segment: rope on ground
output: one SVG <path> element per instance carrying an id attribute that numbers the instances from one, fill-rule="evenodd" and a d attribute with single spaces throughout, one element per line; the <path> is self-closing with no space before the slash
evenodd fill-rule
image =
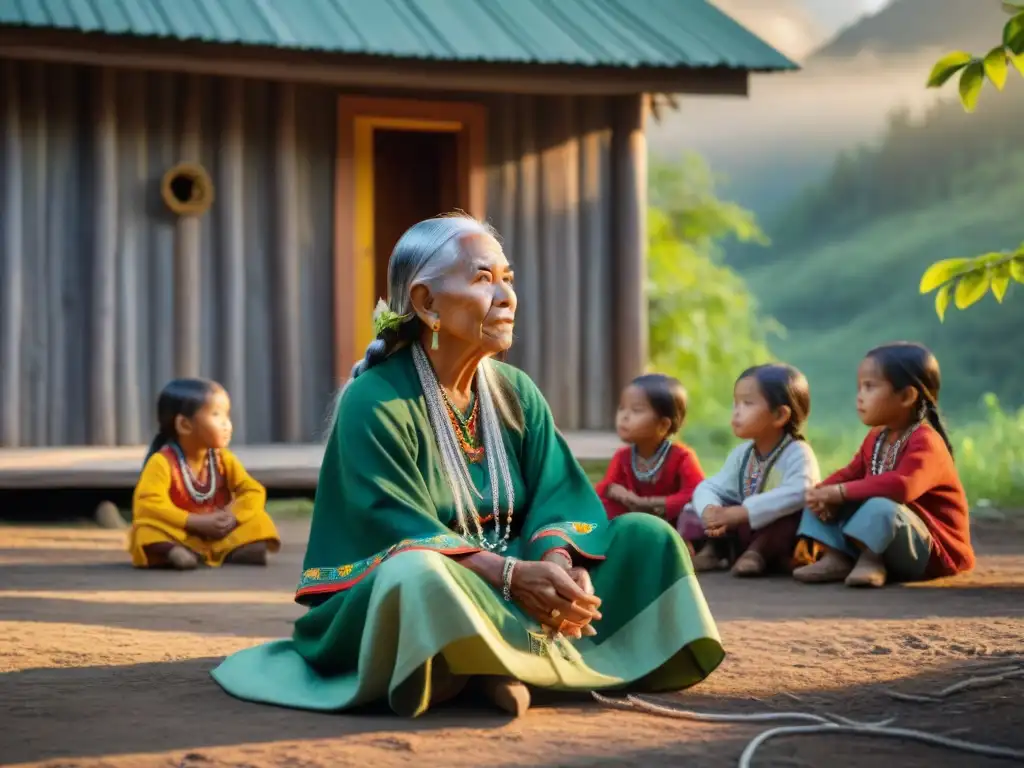
<path id="1" fill-rule="evenodd" d="M 891 726 L 895 719 L 873 722 L 860 722 L 834 715 L 818 715 L 800 712 L 779 712 L 746 714 L 702 713 L 651 702 L 630 694 L 624 699 L 614 699 L 592 692 L 592 697 L 603 706 L 623 710 L 643 712 L 666 717 L 707 722 L 731 722 L 742 723 L 796 720 L 813 724 L 778 726 L 762 733 L 753 739 L 743 751 L 738 764 L 740 768 L 750 768 L 756 750 L 770 739 L 785 736 L 830 733 L 846 733 L 856 735 L 906 739 L 982 756 L 1007 759 L 1024 763 L 1024 751 L 1003 747 L 987 745 L 919 731 Z M 990 674 L 973 677 L 952 685 L 930 696 L 899 693 L 895 691 L 885 691 L 889 695 L 900 700 L 918 702 L 937 702 L 957 692 L 982 685 L 995 684 L 1013 679 L 1024 678 L 1024 665 L 989 670 Z"/>
<path id="2" fill-rule="evenodd" d="M 994 685 L 1010 680 L 1024 678 L 1024 666 L 1015 666 L 991 670 L 992 674 L 972 677 L 949 686 L 933 694 L 927 695 L 911 694 L 887 689 L 885 693 L 892 698 L 903 701 L 930 703 L 938 702 L 955 693 L 972 688 Z"/>

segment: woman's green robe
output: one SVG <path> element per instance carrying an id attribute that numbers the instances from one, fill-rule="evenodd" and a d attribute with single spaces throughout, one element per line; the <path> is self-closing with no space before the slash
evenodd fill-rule
<path id="1" fill-rule="evenodd" d="M 547 641 L 538 624 L 453 557 L 480 551 L 480 547 L 454 530 L 454 502 L 442 471 L 419 380 L 409 350 L 402 350 L 356 379 L 346 392 L 322 464 L 307 551 L 296 600 L 313 608 L 296 622 L 292 639 L 272 642 L 233 654 L 211 673 L 224 690 L 242 699 L 313 710 L 342 710 L 385 699 L 400 714 L 419 715 L 429 707 L 433 661 L 441 655 L 454 675 L 509 675 L 533 686 L 562 690 L 625 689 L 647 691 L 679 690 L 700 682 L 722 662 L 724 652 L 682 540 L 670 525 L 653 515 L 633 513 L 608 521 L 601 502 L 555 426 L 549 408 L 535 384 L 519 370 L 494 362 L 518 394 L 524 416 L 523 432 L 504 430 L 515 499 L 513 532 L 506 555 L 536 561 L 553 548 L 564 547 L 590 571 L 603 616 L 592 639 Z M 483 528 L 495 536 L 486 461 L 469 466 L 479 491 Z"/>

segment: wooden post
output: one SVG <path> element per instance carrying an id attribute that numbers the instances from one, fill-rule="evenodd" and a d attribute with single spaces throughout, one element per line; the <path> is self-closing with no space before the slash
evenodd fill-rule
<path id="1" fill-rule="evenodd" d="M 646 96 L 629 96 L 616 99 L 613 144 L 615 179 L 615 209 L 617 218 L 615 283 L 616 287 L 616 390 L 620 390 L 634 377 L 644 371 L 648 360 L 648 335 L 645 285 L 646 281 L 647 150 L 644 130 L 647 105 Z"/>
<path id="2" fill-rule="evenodd" d="M 21 372 L 21 345 L 23 322 L 23 249 L 22 164 L 23 155 L 20 110 L 19 65 L 12 61 L 0 63 L 3 69 L 4 119 L 4 215 L 5 221 L 3 251 L 0 255 L 3 267 L 0 277 L 1 314 L 0 333 L 0 445 L 7 447 L 20 446 Z"/>
<path id="3" fill-rule="evenodd" d="M 605 100 L 601 98 L 584 98 L 583 103 L 581 177 L 581 250 L 584 255 L 582 310 L 583 380 L 583 429 L 598 429 L 610 425 L 614 400 L 612 369 L 613 319 L 608 309 L 616 294 L 611 273 L 610 223 L 612 219 L 611 190 L 611 136 Z"/>
<path id="4" fill-rule="evenodd" d="M 114 445 L 117 439 L 116 346 L 117 213 L 118 201 L 116 105 L 116 84 L 114 70 L 101 68 L 94 75 L 95 133 L 95 206 L 92 293 L 91 343 L 88 358 L 88 369 L 90 373 L 90 443 L 97 445 Z"/>
<path id="5" fill-rule="evenodd" d="M 222 165 L 221 192 L 219 196 L 224 214 L 218 218 L 221 228 L 221 247 L 224 260 L 224 287 L 223 322 L 225 362 L 225 385 L 232 399 L 232 409 L 235 414 L 234 425 L 234 440 L 244 444 L 246 431 L 245 322 L 244 179 L 244 133 L 243 128 L 244 106 L 244 82 L 239 79 L 225 81 L 222 120 L 221 155 Z"/>
<path id="6" fill-rule="evenodd" d="M 279 85 L 277 144 L 277 244 L 276 253 L 278 298 L 274 304 L 276 311 L 275 325 L 278 334 L 276 364 L 280 385 L 278 390 L 282 439 L 288 442 L 302 441 L 301 396 L 301 291 L 300 276 L 298 183 L 295 86 L 289 82 Z"/>
<path id="7" fill-rule="evenodd" d="M 174 271 L 174 309 L 175 377 L 195 377 L 201 374 L 201 301 L 200 222 L 198 216 L 179 216 L 176 223 Z M 180 162 L 199 162 L 202 96 L 199 77 L 190 75 L 186 80 L 180 152 Z"/>

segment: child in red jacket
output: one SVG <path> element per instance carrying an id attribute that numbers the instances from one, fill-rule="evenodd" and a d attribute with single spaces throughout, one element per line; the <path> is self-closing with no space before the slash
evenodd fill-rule
<path id="1" fill-rule="evenodd" d="M 883 586 L 887 580 L 914 581 L 952 575 L 973 568 L 975 560 L 970 538 L 967 500 L 953 461 L 952 449 L 937 408 L 941 380 L 938 362 L 929 350 L 919 344 L 897 343 L 870 350 L 858 369 L 857 411 L 863 423 L 872 428 L 852 462 L 806 493 L 807 506 L 798 534 L 820 544 L 826 553 L 818 562 L 794 570 L 794 578 L 805 583 L 845 580 L 847 586 Z"/>
<path id="2" fill-rule="evenodd" d="M 672 439 L 680 430 L 686 418 L 687 395 L 680 382 L 673 378 L 658 374 L 647 374 L 634 379 L 621 395 L 616 421 L 618 435 L 628 446 L 617 452 L 597 490 L 610 518 L 629 512 L 643 512 L 658 515 L 674 525 L 688 542 L 705 537 L 703 525 L 689 506 L 695 489 L 705 477 L 694 450 Z"/>

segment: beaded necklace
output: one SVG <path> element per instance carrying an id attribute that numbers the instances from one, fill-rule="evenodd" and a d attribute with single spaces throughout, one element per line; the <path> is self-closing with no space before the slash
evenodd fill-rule
<path id="1" fill-rule="evenodd" d="M 917 423 L 907 429 L 898 439 L 887 445 L 889 433 L 889 428 L 883 428 L 876 438 L 872 454 L 871 469 L 872 475 L 879 475 L 894 469 L 899 456 L 908 439 L 921 424 Z"/>
<path id="2" fill-rule="evenodd" d="M 186 491 L 194 502 L 198 504 L 203 504 L 209 501 L 216 495 L 217 487 L 216 457 L 214 449 L 207 449 L 207 480 L 205 484 L 199 482 L 192 470 L 180 446 L 175 442 L 170 442 L 171 446 L 176 455 Z"/>
<path id="3" fill-rule="evenodd" d="M 651 483 L 661 470 L 666 460 L 671 447 L 671 440 L 664 440 L 650 459 L 644 459 L 639 455 L 638 448 L 634 445 L 631 450 L 631 465 L 632 471 L 637 480 L 643 483 Z M 645 465 L 645 469 L 640 469 L 641 462 Z"/>
<path id="4" fill-rule="evenodd" d="M 748 450 L 746 459 L 743 464 L 741 486 L 744 500 L 760 491 L 768 473 L 781 453 L 794 439 L 787 434 L 780 441 L 768 454 L 762 457 L 753 443 Z"/>
<path id="5" fill-rule="evenodd" d="M 468 416 L 464 415 L 455 405 L 442 387 L 441 394 L 447 407 L 448 416 L 464 454 L 470 463 L 476 463 L 482 460 L 484 453 L 484 447 L 479 436 L 479 398 L 474 396 Z"/>
<path id="6" fill-rule="evenodd" d="M 477 395 L 481 416 L 480 421 L 491 492 L 495 536 L 493 540 L 484 533 L 476 506 L 475 498 L 483 499 L 470 475 L 466 456 L 461 447 L 446 404 L 444 392 L 428 357 L 420 343 L 411 346 L 414 365 L 421 384 L 429 418 L 455 504 L 459 527 L 464 537 L 473 539 L 487 550 L 501 553 L 506 550 L 511 533 L 515 496 L 507 457 L 503 449 L 501 428 L 486 378 L 479 369 L 476 375 Z M 500 488 L 503 484 L 505 488 L 507 507 L 503 532 L 501 523 Z M 471 519 L 474 531 L 470 533 L 467 517 Z"/>

